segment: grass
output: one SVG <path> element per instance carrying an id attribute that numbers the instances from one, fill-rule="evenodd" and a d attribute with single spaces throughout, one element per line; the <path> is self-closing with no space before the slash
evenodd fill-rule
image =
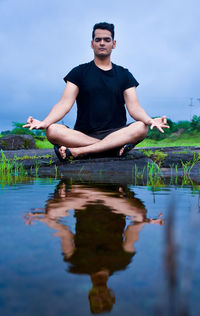
<path id="1" fill-rule="evenodd" d="M 136 147 L 164 147 L 183 146 L 200 146 L 200 138 L 199 133 L 193 133 L 187 134 L 189 133 L 185 133 L 178 137 L 177 136 L 175 137 L 172 135 L 167 138 L 160 140 L 147 139 L 147 138 L 137 145 Z"/>
<path id="2" fill-rule="evenodd" d="M 188 133 L 184 132 L 181 136 L 174 135 L 172 134 L 161 140 L 158 140 L 147 138 L 136 146 L 137 147 L 163 147 L 184 146 L 200 146 L 200 141 L 199 132 L 195 131 Z M 45 136 L 34 136 L 35 141 L 36 145 L 36 148 L 41 149 L 49 149 L 53 148 L 53 145 L 49 142 Z M 0 138 L 4 135 L 0 134 Z"/>
<path id="3" fill-rule="evenodd" d="M 23 164 L 18 162 L 15 160 L 11 160 L 7 159 L 2 150 L 1 152 L 2 156 L 0 162 L 0 177 L 1 181 L 0 182 L 0 188 L 2 189 L 6 184 L 11 185 L 21 182 L 25 182 L 30 180 L 29 179 L 27 171 L 23 169 Z"/>
<path id="4" fill-rule="evenodd" d="M 35 163 L 34 167 L 30 169 L 31 175 L 29 171 L 24 169 L 22 161 L 20 162 L 21 156 L 18 160 L 17 157 L 14 159 L 7 159 L 2 151 L 2 157 L 0 160 L 0 193 L 5 185 L 12 185 L 18 183 L 25 183 L 33 179 L 32 170 L 34 173 L 34 178 L 39 178 L 39 173 L 40 163 Z M 153 154 L 156 162 L 152 164 L 148 163 L 142 170 L 139 170 L 136 164 L 133 166 L 132 170 L 133 184 L 136 185 L 140 184 L 145 185 L 152 188 L 164 186 L 168 183 L 169 185 L 169 179 L 167 180 L 163 175 L 160 167 L 163 157 L 158 151 L 155 156 L 153 152 Z M 194 155 L 193 160 L 185 163 L 182 162 L 183 173 L 182 177 L 178 179 L 178 170 L 177 166 L 171 168 L 171 173 L 170 184 L 178 185 L 191 185 L 199 188 L 199 185 L 194 184 L 190 176 L 191 170 L 194 165 L 200 160 L 200 155 Z M 55 164 L 54 180 L 58 177 L 58 167 Z M 151 151 L 145 151 L 147 157 L 152 156 Z M 84 169 L 84 165 L 80 169 L 79 175 L 81 176 Z M 99 175 L 101 178 L 102 174 L 100 169 Z M 62 177 L 60 173 L 59 177 Z"/>
<path id="5" fill-rule="evenodd" d="M 48 149 L 53 148 L 53 145 L 48 141 L 46 137 L 38 137 L 36 138 L 35 139 L 36 147 L 39 149 Z"/>
<path id="6" fill-rule="evenodd" d="M 158 150 L 154 151 L 150 150 L 144 150 L 140 149 L 145 153 L 146 156 L 152 158 L 156 165 L 148 165 L 142 172 L 137 170 L 137 165 L 134 169 L 133 174 L 136 184 L 139 179 L 147 180 L 147 185 L 156 185 L 161 184 L 165 182 L 163 178 L 162 173 L 160 169 L 162 163 L 166 156 L 166 154 Z M 164 139 L 159 141 L 151 139 L 145 139 L 144 141 L 137 145 L 137 147 L 156 147 L 179 146 L 200 146 L 200 138 L 198 132 L 194 133 L 185 133 L 178 137 L 173 134 Z M 12 160 L 8 160 L 3 154 L 0 163 L 0 176 L 5 182 L 8 177 L 7 182 L 12 182 L 11 177 L 27 176 L 27 170 L 23 170 L 23 165 L 20 160 L 29 159 L 33 159 L 37 157 L 30 157 L 26 156 L 22 157 L 16 157 Z M 191 183 L 190 174 L 192 168 L 200 159 L 200 155 L 196 155 L 192 161 L 186 163 L 182 163 L 183 172 L 184 184 L 188 184 Z M 42 149 L 53 148 L 53 145 L 48 141 L 46 137 L 41 137 L 35 136 L 36 148 Z M 34 168 L 37 177 L 40 164 L 36 164 Z M 57 178 L 58 172 L 57 167 L 55 167 L 55 173 Z M 176 170 L 178 175 L 178 167 L 174 165 L 174 170 Z M 81 174 L 84 168 L 82 167 L 79 174 Z M 174 174 L 171 169 L 172 179 Z M 47 158 L 51 158 L 50 160 L 51 162 L 52 157 L 46 157 Z"/>
<path id="7" fill-rule="evenodd" d="M 199 161 L 197 157 L 194 161 L 187 163 L 182 163 L 183 172 L 182 176 L 178 176 L 178 171 L 177 164 L 173 169 L 171 166 L 171 176 L 166 178 L 163 176 L 162 169 L 156 163 L 154 164 L 149 164 L 149 163 L 143 168 L 144 169 L 139 171 L 137 165 L 135 165 L 132 171 L 133 179 L 133 184 L 136 185 L 142 185 L 140 184 L 153 188 L 160 187 L 168 185 L 177 185 L 182 186 L 189 185 L 196 189 L 200 190 L 200 185 L 196 183 L 195 184 L 191 178 L 191 170 L 194 165 Z"/>
<path id="8" fill-rule="evenodd" d="M 24 160 L 35 159 L 50 158 L 49 162 L 47 163 L 51 163 L 53 162 L 53 158 L 52 154 L 48 155 L 38 156 L 26 156 L 20 157 L 14 156 L 14 158 L 10 159 L 6 158 L 5 154 L 4 153 L 2 149 L 1 151 L 0 166 L 0 188 L 7 184 L 12 185 L 18 182 L 26 182 L 28 178 L 29 180 L 30 178 L 30 172 L 24 168 L 23 161 Z M 40 167 L 40 161 L 36 161 L 34 164 L 33 170 L 35 173 L 35 177 L 38 177 L 38 171 Z M 55 179 L 57 176 L 57 170 L 55 165 Z M 32 166 L 30 169 L 31 173 L 32 171 Z"/>
<path id="9" fill-rule="evenodd" d="M 13 159 L 17 161 L 24 160 L 29 160 L 38 159 L 42 159 L 46 158 L 46 159 L 50 158 L 50 163 L 54 162 L 53 161 L 53 155 L 51 154 L 45 154 L 47 155 L 43 155 L 39 156 L 37 155 L 29 156 L 30 155 L 19 156 L 21 157 L 14 155 L 14 158 Z"/>
<path id="10" fill-rule="evenodd" d="M 157 150 L 154 152 L 151 150 L 147 150 L 141 149 L 140 151 L 144 153 L 147 157 L 151 158 L 155 163 L 156 161 L 156 164 L 160 167 L 165 158 L 166 156 L 167 158 L 167 154 L 161 151 Z"/>
<path id="11" fill-rule="evenodd" d="M 147 138 L 137 145 L 136 147 L 164 147 L 183 146 L 200 146 L 200 138 L 199 133 L 193 133 L 187 134 L 189 133 L 185 133 L 180 136 L 179 137 L 171 135 L 167 138 L 160 140 L 147 139 Z M 48 141 L 46 137 L 35 137 L 36 147 L 39 149 L 48 149 L 53 148 L 53 145 Z"/>

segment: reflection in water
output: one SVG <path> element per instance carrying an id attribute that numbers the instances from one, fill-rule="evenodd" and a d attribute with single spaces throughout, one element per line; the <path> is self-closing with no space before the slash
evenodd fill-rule
<path id="1" fill-rule="evenodd" d="M 69 185 L 67 182 L 61 181 L 57 187 L 52 197 L 50 197 L 45 206 L 45 210 L 35 210 L 26 215 L 26 223 L 30 225 L 34 219 L 43 222 L 51 228 L 57 231 L 55 235 L 60 237 L 63 257 L 65 261 L 69 264 L 68 272 L 78 274 L 87 274 L 91 276 L 92 287 L 89 293 L 90 308 L 92 313 L 100 313 L 110 311 L 115 301 L 115 296 L 112 290 L 108 288 L 107 283 L 108 279 L 114 272 L 126 269 L 135 254 L 135 242 L 138 240 L 140 231 L 146 223 L 163 225 L 164 221 L 160 217 L 156 219 L 147 218 L 147 211 L 144 205 L 139 199 L 134 197 L 134 193 L 130 192 L 128 188 L 116 185 L 100 186 Z M 72 233 L 67 225 L 63 224 L 62 219 L 69 215 L 68 211 L 74 209 L 74 216 L 76 220 L 75 233 Z M 127 225 L 126 219 L 127 215 L 129 220 Z"/>

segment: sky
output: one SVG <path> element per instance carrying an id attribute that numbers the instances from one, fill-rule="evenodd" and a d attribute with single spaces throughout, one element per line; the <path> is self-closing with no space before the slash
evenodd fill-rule
<path id="1" fill-rule="evenodd" d="M 41 121 L 48 114 L 52 106 L 58 102 L 65 87 L 64 77 L 74 66 L 93 60 L 93 52 L 90 46 L 92 28 L 95 23 L 106 21 L 115 25 L 115 38 L 117 42 L 117 47 L 112 53 L 112 62 L 129 69 L 140 84 L 137 89 L 140 104 L 151 117 L 165 115 L 174 121 L 189 120 L 194 115 L 200 115 L 200 42 L 199 34 L 200 26 L 200 0 L 151 0 L 125 0 L 121 1 L 113 0 L 72 0 L 0 0 L 0 107 L 1 111 L 0 120 L 0 131 L 12 129 L 12 122 L 25 122 L 29 114 Z M 63 121 L 72 128 L 76 117 L 76 105 Z"/>

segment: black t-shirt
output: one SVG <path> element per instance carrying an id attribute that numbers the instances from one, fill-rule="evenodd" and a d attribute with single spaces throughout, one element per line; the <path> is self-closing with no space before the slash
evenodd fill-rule
<path id="1" fill-rule="evenodd" d="M 70 258 L 64 255 L 64 260 L 70 263 L 69 270 L 71 273 L 86 274 L 92 274 L 102 270 L 108 270 L 110 275 L 116 271 L 123 270 L 129 265 L 136 252 L 128 252 L 123 249 L 123 235 L 126 224 L 125 217 L 123 214 L 117 214 L 111 211 L 111 209 L 99 201 L 95 202 L 97 203 L 86 204 L 84 209 L 78 210 L 75 211 L 76 225 L 76 231 L 74 239 L 75 250 Z"/>
<path id="2" fill-rule="evenodd" d="M 79 87 L 79 93 L 77 97 L 77 118 L 74 129 L 87 133 L 90 133 L 103 130 L 122 127 L 126 124 L 126 114 L 125 105 L 123 94 L 124 90 L 134 86 L 137 87 L 138 83 L 131 73 L 126 69 L 120 66 L 112 64 L 112 70 L 104 71 L 95 65 L 94 61 L 80 65 L 71 70 L 64 79 L 65 82 L 70 81 Z"/>

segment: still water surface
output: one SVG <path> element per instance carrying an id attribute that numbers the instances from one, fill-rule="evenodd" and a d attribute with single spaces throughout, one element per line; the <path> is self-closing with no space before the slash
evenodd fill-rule
<path id="1" fill-rule="evenodd" d="M 76 184 L 66 180 L 35 179 L 26 183 L 2 186 L 0 193 L 0 238 L 1 242 L 0 271 L 0 315 L 56 315 L 60 313 L 64 315 L 88 315 L 106 312 L 111 315 L 178 315 L 182 309 L 190 315 L 199 315 L 200 307 L 200 251 L 199 240 L 200 234 L 199 191 L 190 187 L 178 187 L 172 186 L 157 188 L 130 185 Z"/>

